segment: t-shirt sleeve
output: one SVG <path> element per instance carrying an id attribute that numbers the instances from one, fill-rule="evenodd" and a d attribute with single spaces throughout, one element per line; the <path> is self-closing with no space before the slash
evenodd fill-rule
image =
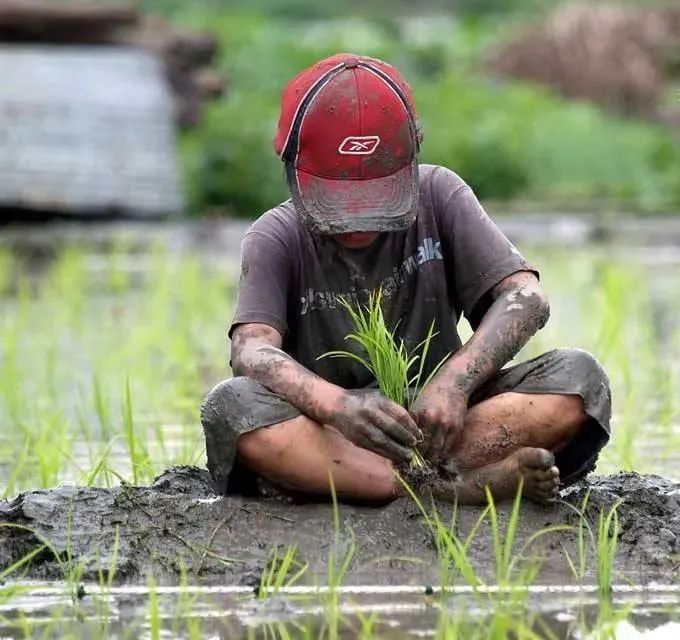
<path id="1" fill-rule="evenodd" d="M 260 323 L 267 324 L 275 328 L 284 336 L 287 331 L 287 304 L 291 275 L 290 256 L 280 238 L 258 231 L 248 231 L 241 244 L 241 268 L 235 314 L 228 333 L 230 338 L 237 325 L 247 323 Z"/>
<path id="2" fill-rule="evenodd" d="M 452 293 L 466 317 L 474 328 L 479 324 L 491 301 L 487 295 L 493 287 L 509 275 L 524 270 L 539 274 L 524 258 L 486 213 L 473 192 L 456 174 L 440 166 L 433 177 L 433 198 L 446 264 L 446 271 Z"/>

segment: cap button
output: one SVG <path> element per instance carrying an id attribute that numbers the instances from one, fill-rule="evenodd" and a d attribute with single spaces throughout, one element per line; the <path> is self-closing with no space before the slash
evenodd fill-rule
<path id="1" fill-rule="evenodd" d="M 359 58 L 357 57 L 350 57 L 345 60 L 343 64 L 345 68 L 355 68 L 359 66 L 360 62 Z"/>

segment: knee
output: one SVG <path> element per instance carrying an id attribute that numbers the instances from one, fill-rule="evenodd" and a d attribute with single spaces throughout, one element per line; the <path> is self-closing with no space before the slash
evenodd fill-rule
<path id="1" fill-rule="evenodd" d="M 603 367 L 592 354 L 584 350 L 576 348 L 563 348 L 555 351 L 559 359 L 558 367 L 561 371 L 562 376 L 565 380 L 565 387 L 575 390 L 580 397 L 581 409 L 587 417 L 584 407 L 590 407 L 590 411 L 608 421 L 611 409 L 611 392 L 609 379 Z"/>
<path id="2" fill-rule="evenodd" d="M 581 387 L 592 389 L 605 388 L 608 393 L 610 386 L 608 376 L 603 368 L 596 358 L 590 353 L 582 349 L 574 348 L 562 348 L 554 351 L 559 360 L 559 367 L 567 377 L 579 382 Z"/>
<path id="3" fill-rule="evenodd" d="M 601 365 L 593 355 L 585 350 L 577 348 L 562 348 L 554 350 L 561 363 L 561 367 L 567 370 L 574 375 L 578 375 L 587 378 L 595 378 L 608 382 L 608 377 Z"/>
<path id="4" fill-rule="evenodd" d="M 252 382 L 248 377 L 234 377 L 222 381 L 213 387 L 206 396 L 201 404 L 200 411 L 200 417 L 203 425 L 226 421 L 234 402 L 238 400 Z"/>

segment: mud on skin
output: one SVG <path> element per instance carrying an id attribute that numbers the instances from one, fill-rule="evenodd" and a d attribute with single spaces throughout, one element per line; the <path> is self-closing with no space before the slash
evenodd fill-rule
<path id="1" fill-rule="evenodd" d="M 0 502 L 0 522 L 31 528 L 35 533 L 11 527 L 0 527 L 0 572 L 48 539 L 64 558 L 69 547 L 75 564 L 83 563 L 85 580 L 98 580 L 98 566 L 108 567 L 118 534 L 119 550 L 116 562 L 116 581 L 143 581 L 152 564 L 157 578 L 177 582 L 182 562 L 193 580 L 207 583 L 254 584 L 273 546 L 297 543 L 311 567 L 304 582 L 324 581 L 329 544 L 334 538 L 332 507 L 328 504 L 294 504 L 281 497 L 253 499 L 214 496 L 207 471 L 193 467 L 178 467 L 165 472 L 149 487 L 122 486 L 114 489 L 69 487 L 23 493 L 13 500 Z M 600 509 L 609 509 L 621 496 L 626 499 L 618 510 L 621 526 L 616 571 L 634 573 L 635 581 L 675 579 L 680 548 L 680 485 L 659 477 L 630 474 L 584 479 L 563 492 L 563 500 L 578 508 L 589 490 L 588 520 L 596 528 Z M 357 550 L 346 580 L 347 584 L 413 584 L 436 583 L 440 572 L 431 537 L 414 502 L 404 497 L 382 508 L 341 505 L 341 537 L 353 530 Z M 562 548 L 576 558 L 576 532 L 563 532 L 543 536 L 532 550 L 544 559 L 540 581 L 559 583 L 572 579 Z M 525 502 L 517 536 L 524 541 L 535 531 L 551 524 L 579 524 L 574 511 L 566 505 L 540 506 Z M 494 576 L 492 537 L 485 523 L 470 546 L 471 559 L 481 575 Z M 24 578 L 64 579 L 58 564 L 47 550 L 33 560 Z M 482 511 L 478 507 L 458 509 L 459 535 L 467 536 Z M 420 557 L 424 565 L 394 560 L 370 564 L 376 558 Z M 444 521 L 450 521 L 452 505 L 437 505 Z M 507 522 L 510 504 L 499 506 L 501 524 Z M 587 567 L 596 566 L 592 553 Z"/>

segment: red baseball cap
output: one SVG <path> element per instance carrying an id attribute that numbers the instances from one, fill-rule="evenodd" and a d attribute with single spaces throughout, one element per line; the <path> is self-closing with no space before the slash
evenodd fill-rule
<path id="1" fill-rule="evenodd" d="M 408 228 L 416 216 L 418 188 L 417 154 L 419 150 L 420 132 L 411 89 L 396 68 L 380 60 L 349 54 L 337 54 L 310 67 L 294 78 L 283 91 L 280 119 L 274 144 L 277 154 L 285 161 L 288 183 L 296 210 L 310 229 L 318 233 L 331 234 L 361 231 L 390 231 Z"/>

